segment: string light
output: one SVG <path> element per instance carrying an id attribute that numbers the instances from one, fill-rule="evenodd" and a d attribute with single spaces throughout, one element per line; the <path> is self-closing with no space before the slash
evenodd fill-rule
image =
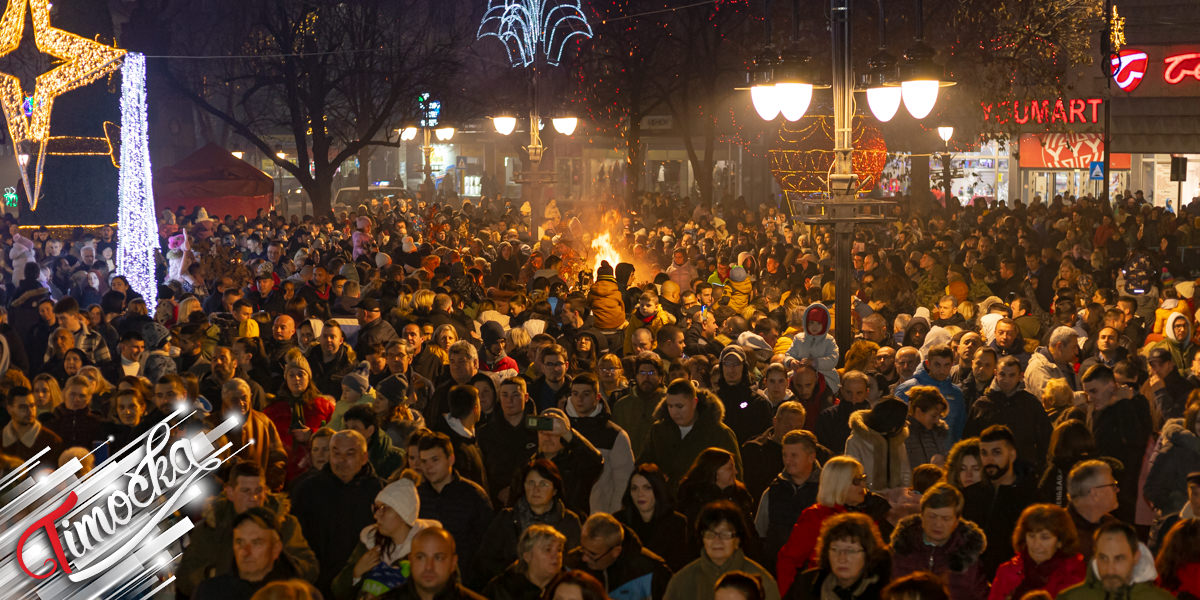
<path id="1" fill-rule="evenodd" d="M 152 194 L 151 170 L 149 154 L 145 78 L 145 56 L 137 53 L 130 53 L 126 57 L 122 71 L 122 88 L 121 105 L 122 137 L 118 192 L 119 204 L 118 225 L 117 272 L 125 276 L 131 287 L 146 298 L 146 305 L 152 314 L 157 302 L 154 253 L 156 244 L 159 238 Z"/>
<path id="2" fill-rule="evenodd" d="M 817 196 L 827 193 L 827 177 L 834 161 L 833 140 L 833 117 L 828 115 L 818 116 L 807 116 L 795 123 L 784 123 L 780 130 L 778 140 L 768 154 L 771 170 L 788 198 Z M 870 191 L 887 161 L 886 145 L 878 128 L 865 121 L 862 116 L 854 116 L 852 131 L 852 165 L 864 191 Z"/>
<path id="3" fill-rule="evenodd" d="M 512 65 L 528 67 L 535 62 L 539 50 L 545 55 L 546 61 L 551 66 L 558 66 L 568 40 L 577 35 L 592 39 L 593 32 L 578 0 L 490 0 L 483 19 L 477 32 L 477 40 L 487 36 L 495 36 L 503 42 Z"/>
<path id="4" fill-rule="evenodd" d="M 31 12 L 35 43 L 39 50 L 61 61 L 54 68 L 37 76 L 33 96 L 25 96 L 18 77 L 0 71 L 0 106 L 3 110 L 14 147 L 23 146 L 17 156 L 36 148 L 37 158 L 34 164 L 34 180 L 31 186 L 26 165 L 18 164 L 31 210 L 36 210 L 43 175 L 42 171 L 50 129 L 50 117 L 55 97 L 93 82 L 118 68 L 125 51 L 57 29 L 50 25 L 48 0 L 9 0 L 0 22 L 0 57 L 16 51 L 23 36 L 26 8 Z"/>

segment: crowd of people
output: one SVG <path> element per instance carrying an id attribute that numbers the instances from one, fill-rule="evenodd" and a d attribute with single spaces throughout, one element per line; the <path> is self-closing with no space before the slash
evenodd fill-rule
<path id="1" fill-rule="evenodd" d="M 852 258 L 832 256 L 832 231 L 791 222 L 784 211 L 729 199 L 712 208 L 648 193 L 620 211 L 549 206 L 531 237 L 528 213 L 502 199 L 432 203 L 395 197 L 324 217 L 210 217 L 204 210 L 163 212 L 155 304 L 114 268 L 118 232 L 111 227 L 88 230 L 22 228 L 5 216 L 0 322 L 3 464 L 10 470 L 49 446 L 48 467 L 78 458 L 86 471 L 131 443 L 183 403 L 195 409 L 191 427 L 208 429 L 235 415 L 242 423 L 224 436 L 241 452 L 220 471 L 218 493 L 190 510 L 194 525 L 173 568 L 177 598 L 290 597 L 533 600 L 1063 599 L 1200 597 L 1200 359 L 1195 286 L 1200 267 L 1187 250 L 1200 244 L 1200 201 L 1169 213 L 1128 192 L 1112 204 L 1088 197 L 949 207 L 906 203 L 894 223 L 857 228 Z M 853 268 L 852 344 L 839 348 L 834 326 L 834 268 Z"/>

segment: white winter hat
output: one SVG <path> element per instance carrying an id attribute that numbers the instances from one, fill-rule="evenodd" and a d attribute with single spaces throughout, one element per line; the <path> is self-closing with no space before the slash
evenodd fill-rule
<path id="1" fill-rule="evenodd" d="M 375 501 L 390 507 L 410 526 L 415 524 L 420 511 L 420 502 L 416 487 L 413 481 L 407 478 L 401 478 L 383 488 L 377 495 Z"/>

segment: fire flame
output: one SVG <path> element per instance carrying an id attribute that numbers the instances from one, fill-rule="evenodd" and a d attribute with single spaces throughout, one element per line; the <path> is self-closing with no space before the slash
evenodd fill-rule
<path id="1" fill-rule="evenodd" d="M 592 252 L 592 272 L 595 273 L 602 261 L 606 261 L 615 269 L 616 265 L 622 261 L 621 257 L 611 242 L 611 238 L 609 233 L 603 233 L 592 240 L 591 244 Z"/>

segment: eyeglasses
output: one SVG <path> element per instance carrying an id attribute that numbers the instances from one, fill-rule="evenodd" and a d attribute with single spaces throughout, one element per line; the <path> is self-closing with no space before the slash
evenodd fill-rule
<path id="1" fill-rule="evenodd" d="M 1112 483 L 1094 486 L 1093 490 L 1098 489 L 1112 487 L 1115 491 L 1119 489 L 1119 482 L 1113 482 Z"/>
<path id="2" fill-rule="evenodd" d="M 856 476 L 852 480 L 852 484 L 857 486 L 861 486 L 866 484 L 868 477 L 864 474 Z"/>
<path id="3" fill-rule="evenodd" d="M 600 367 L 598 370 L 603 373 L 611 373 L 616 372 L 617 368 L 615 367 Z"/>
<path id="4" fill-rule="evenodd" d="M 586 559 L 594 561 L 603 557 L 622 545 L 621 542 L 617 542 L 617 543 L 600 552 L 596 553 L 591 552 L 586 547 L 580 546 L 582 553 Z"/>
<path id="5" fill-rule="evenodd" d="M 866 552 L 862 547 L 831 547 L 829 549 L 829 554 L 836 556 L 853 556 Z"/>
<path id="6" fill-rule="evenodd" d="M 702 535 L 703 540 L 708 541 L 713 541 L 720 540 L 727 541 L 738 537 L 736 533 L 731 531 L 725 531 L 705 530 Z"/>
<path id="7" fill-rule="evenodd" d="M 637 375 L 644 376 L 657 376 L 658 372 L 655 370 L 640 370 Z"/>

